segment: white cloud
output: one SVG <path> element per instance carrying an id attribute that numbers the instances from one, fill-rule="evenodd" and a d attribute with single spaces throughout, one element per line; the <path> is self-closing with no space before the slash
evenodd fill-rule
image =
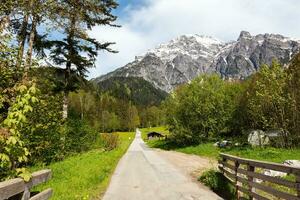
<path id="1" fill-rule="evenodd" d="M 165 42 L 180 35 L 188 33 L 194 33 L 213 36 L 226 41 L 233 40 L 237 38 L 241 30 L 246 30 L 253 34 L 264 33 L 277 33 L 296 38 L 300 38 L 300 26 L 298 25 L 300 17 L 300 13 L 298 10 L 300 7 L 300 0 L 295 0 L 216 0 L 146 0 L 145 6 L 134 9 L 126 9 L 127 15 L 118 21 L 123 28 L 97 27 L 90 34 L 100 40 L 116 42 L 115 48 L 121 52 L 114 54 L 100 53 L 97 63 L 97 69 L 91 70 L 90 77 L 95 77 L 113 70 L 126 64 L 134 59 L 135 55 L 138 55 L 162 42 Z"/>

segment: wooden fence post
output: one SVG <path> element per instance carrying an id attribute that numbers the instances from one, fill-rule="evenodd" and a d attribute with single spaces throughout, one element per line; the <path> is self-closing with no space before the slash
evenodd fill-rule
<path id="1" fill-rule="evenodd" d="M 225 175 L 224 168 L 224 164 L 222 164 L 222 174 Z M 225 163 L 226 163 L 227 159 L 224 157 L 222 157 L 222 162 Z"/>
<path id="2" fill-rule="evenodd" d="M 297 197 L 299 197 L 300 199 L 300 174 L 297 174 L 296 177 L 296 183 L 298 184 L 297 191 Z"/>
<path id="3" fill-rule="evenodd" d="M 23 192 L 21 200 L 29 200 L 30 198 L 30 188 L 26 185 L 24 189 L 24 192 Z"/>
<path id="4" fill-rule="evenodd" d="M 248 176 L 248 185 L 250 193 L 251 192 L 255 192 L 253 191 L 256 189 L 252 188 L 251 182 L 253 182 L 254 178 L 252 176 Z M 247 171 L 252 172 L 256 171 L 255 170 L 255 167 L 250 165 L 247 166 Z M 253 197 L 249 195 L 249 200 L 253 200 Z"/>
<path id="5" fill-rule="evenodd" d="M 240 198 L 239 187 L 238 189 L 239 184 L 238 179 L 238 171 L 239 165 L 240 165 L 238 161 L 236 161 L 234 162 L 235 166 L 234 170 L 235 168 L 234 172 L 235 176 L 235 180 L 236 194 L 236 199 L 239 199 Z"/>

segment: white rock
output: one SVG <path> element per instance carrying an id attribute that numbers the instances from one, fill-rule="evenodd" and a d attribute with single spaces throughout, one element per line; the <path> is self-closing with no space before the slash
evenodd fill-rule
<path id="1" fill-rule="evenodd" d="M 268 145 L 270 143 L 270 139 L 269 138 L 263 131 L 259 130 L 253 130 L 255 131 L 251 131 L 248 136 L 248 143 L 252 145 L 253 146 L 261 146 Z"/>
<path id="2" fill-rule="evenodd" d="M 277 177 L 284 177 L 288 174 L 286 173 L 273 170 L 269 170 L 265 169 L 263 174 L 268 176 Z"/>
<path id="3" fill-rule="evenodd" d="M 282 163 L 285 165 L 286 165 L 294 167 L 300 168 L 300 160 L 287 160 Z"/>

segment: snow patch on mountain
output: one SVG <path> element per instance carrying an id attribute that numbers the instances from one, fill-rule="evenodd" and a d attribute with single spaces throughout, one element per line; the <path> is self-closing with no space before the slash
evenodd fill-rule
<path id="1" fill-rule="evenodd" d="M 153 49 L 149 50 L 144 54 L 136 57 L 134 61 L 125 66 L 105 75 L 95 79 L 94 81 L 98 82 L 115 76 L 120 77 L 128 76 L 135 77 L 141 77 L 150 82 L 156 87 L 169 92 L 179 85 L 188 82 L 197 76 L 204 73 L 217 73 L 224 78 L 231 79 L 243 79 L 259 70 L 261 64 L 270 64 L 274 58 L 285 64 L 300 50 L 300 40 L 286 37 L 276 34 L 261 34 L 253 36 L 248 32 L 242 31 L 239 37 L 236 41 L 225 42 L 215 38 L 196 34 L 182 35 L 166 43 L 160 45 Z"/>

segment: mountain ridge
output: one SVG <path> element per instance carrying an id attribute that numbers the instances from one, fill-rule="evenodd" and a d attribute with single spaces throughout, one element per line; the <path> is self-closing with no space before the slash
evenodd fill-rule
<path id="1" fill-rule="evenodd" d="M 277 34 L 260 34 L 252 36 L 248 31 L 242 31 L 236 41 L 225 42 L 213 37 L 195 34 L 183 35 L 176 38 L 166 43 L 160 45 L 153 49 L 149 50 L 144 54 L 136 57 L 135 60 L 116 70 L 93 80 L 97 83 L 112 77 L 141 77 L 148 81 L 156 87 L 165 91 L 169 92 L 179 85 L 190 81 L 201 74 L 208 73 L 216 73 L 225 79 L 243 79 L 258 71 L 262 64 L 270 64 L 274 58 L 285 65 L 292 57 L 292 56 L 298 52 L 300 48 L 300 40 L 290 38 Z"/>

